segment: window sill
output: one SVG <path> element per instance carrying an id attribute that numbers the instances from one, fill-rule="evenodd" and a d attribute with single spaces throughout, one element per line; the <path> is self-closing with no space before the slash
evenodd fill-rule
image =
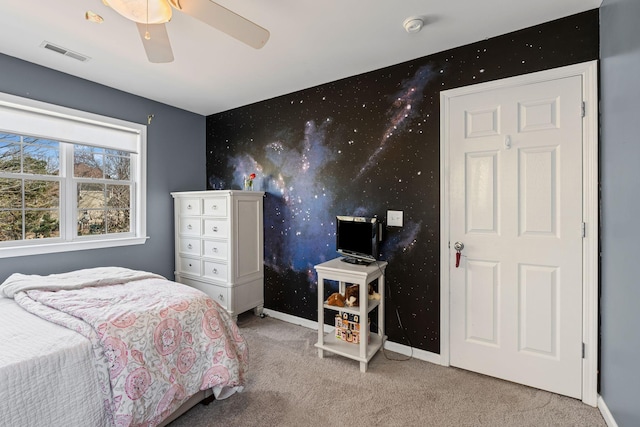
<path id="1" fill-rule="evenodd" d="M 9 246 L 0 248 L 0 258 L 5 258 L 65 252 L 126 246 L 144 244 L 149 237 L 126 237 L 124 238 L 97 240 L 89 240 L 69 242 L 38 244 L 34 244 L 19 246 Z"/>

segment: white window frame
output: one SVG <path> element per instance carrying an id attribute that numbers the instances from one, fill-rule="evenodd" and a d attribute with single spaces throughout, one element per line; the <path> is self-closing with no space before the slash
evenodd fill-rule
<path id="1" fill-rule="evenodd" d="M 147 238 L 146 233 L 146 126 L 139 124 L 7 94 L 0 92 L 0 132 L 11 133 L 34 136 L 58 141 L 126 151 L 131 153 L 131 168 L 134 191 L 131 208 L 133 228 L 132 233 L 85 236 L 63 236 L 59 239 L 39 239 L 16 241 L 11 244 L 0 246 L 0 258 L 13 257 L 144 244 Z M 61 188 L 61 205 L 66 203 L 65 218 L 74 215 L 76 202 L 75 191 L 69 191 L 68 185 L 66 190 Z M 66 182 L 71 182 L 74 177 L 65 177 Z M 60 159 L 62 165 L 66 160 Z"/>

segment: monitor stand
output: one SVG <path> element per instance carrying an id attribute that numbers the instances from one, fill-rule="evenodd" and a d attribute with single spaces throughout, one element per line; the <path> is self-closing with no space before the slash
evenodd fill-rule
<path id="1" fill-rule="evenodd" d="M 372 261 L 368 261 L 357 258 L 349 257 L 344 257 L 340 259 L 343 262 L 359 265 L 368 265 L 372 263 Z"/>

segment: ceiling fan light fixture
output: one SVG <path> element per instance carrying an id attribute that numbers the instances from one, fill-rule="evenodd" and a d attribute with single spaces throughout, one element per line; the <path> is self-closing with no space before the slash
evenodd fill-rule
<path id="1" fill-rule="evenodd" d="M 420 17 L 409 17 L 403 22 L 403 26 L 407 33 L 416 33 L 420 31 L 424 25 L 424 20 Z"/>
<path id="2" fill-rule="evenodd" d="M 172 9 L 167 0 L 103 0 L 103 2 L 112 8 L 121 15 L 128 19 L 138 23 L 159 24 L 169 22 L 172 16 Z"/>

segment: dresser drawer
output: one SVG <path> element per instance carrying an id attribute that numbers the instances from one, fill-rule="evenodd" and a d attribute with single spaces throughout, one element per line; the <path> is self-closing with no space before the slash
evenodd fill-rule
<path id="1" fill-rule="evenodd" d="M 229 304 L 230 302 L 230 289 L 226 287 L 191 279 L 181 277 L 179 282 L 190 286 L 200 290 L 206 294 L 211 298 L 220 304 L 224 309 L 229 310 L 230 308 Z"/>
<path id="2" fill-rule="evenodd" d="M 198 259 L 189 258 L 185 257 L 180 257 L 179 270 L 181 272 L 199 276 L 201 275 L 201 261 Z"/>
<path id="3" fill-rule="evenodd" d="M 202 222 L 204 223 L 203 236 L 210 237 L 228 238 L 228 222 L 225 220 L 210 219 L 206 219 Z"/>
<path id="4" fill-rule="evenodd" d="M 201 232 L 201 219 L 197 217 L 182 217 L 179 219 L 180 223 L 180 234 L 189 235 L 194 235 L 199 236 Z"/>
<path id="5" fill-rule="evenodd" d="M 201 215 L 201 198 L 186 198 L 180 200 L 180 215 Z"/>
<path id="6" fill-rule="evenodd" d="M 207 257 L 228 260 L 228 245 L 227 241 L 207 240 L 203 240 L 203 256 Z"/>
<path id="7" fill-rule="evenodd" d="M 223 197 L 212 197 L 210 198 L 205 198 L 203 201 L 203 207 L 204 215 L 210 216 L 227 217 L 227 198 Z"/>
<path id="8" fill-rule="evenodd" d="M 201 255 L 200 250 L 201 243 L 200 239 L 192 238 L 179 238 L 179 249 L 180 253 L 192 255 L 199 256 Z"/>
<path id="9" fill-rule="evenodd" d="M 213 279 L 226 282 L 228 279 L 227 268 L 227 264 L 211 261 L 203 261 L 203 269 L 202 276 Z"/>
<path id="10" fill-rule="evenodd" d="M 225 287 L 211 284 L 207 284 L 209 289 L 205 292 L 213 299 L 217 302 L 224 308 L 229 311 L 229 289 Z"/>

